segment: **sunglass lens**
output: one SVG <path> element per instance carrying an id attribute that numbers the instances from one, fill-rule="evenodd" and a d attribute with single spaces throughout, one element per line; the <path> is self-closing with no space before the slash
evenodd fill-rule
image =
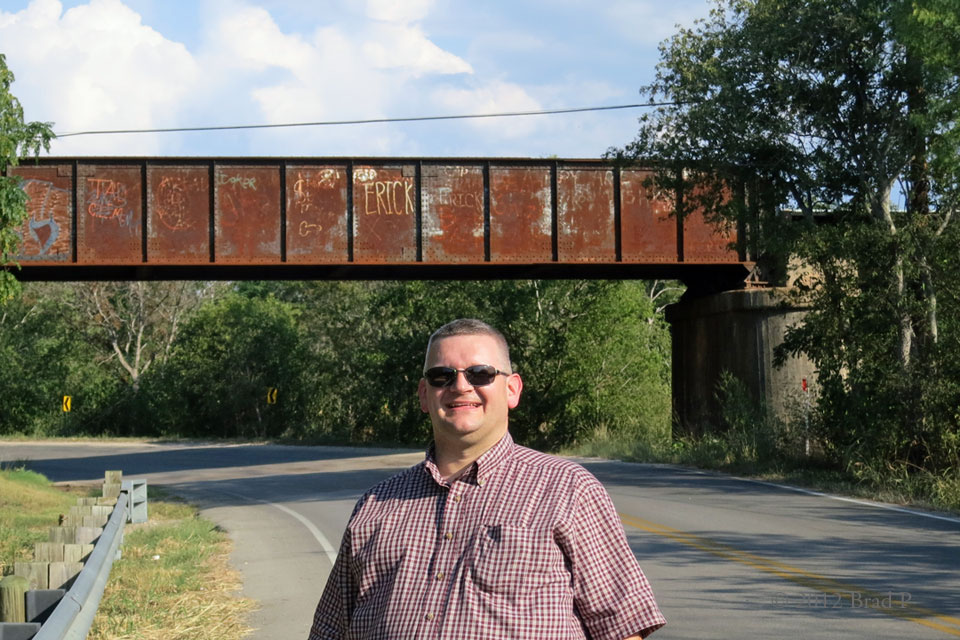
<path id="1" fill-rule="evenodd" d="M 436 387 L 443 387 L 448 385 L 454 380 L 457 375 L 457 371 L 455 369 L 448 367 L 435 367 L 428 369 L 425 373 L 425 378 L 430 385 Z"/>
<path id="2" fill-rule="evenodd" d="M 491 384 L 497 375 L 497 371 L 493 366 L 487 365 L 474 365 L 466 369 L 464 373 L 467 380 L 471 385 L 479 386 L 483 386 Z"/>
<path id="3" fill-rule="evenodd" d="M 496 368 L 490 365 L 473 365 L 463 370 L 466 379 L 469 384 L 475 386 L 485 386 L 491 384 L 497 376 L 498 372 Z M 430 386 L 439 387 L 444 387 L 450 385 L 455 381 L 458 374 L 458 370 L 450 367 L 432 367 L 425 372 L 424 376 Z"/>

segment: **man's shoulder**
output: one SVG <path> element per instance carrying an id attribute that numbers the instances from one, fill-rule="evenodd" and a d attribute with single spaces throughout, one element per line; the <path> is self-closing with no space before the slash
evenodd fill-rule
<path id="1" fill-rule="evenodd" d="M 373 497 L 379 501 L 391 499 L 408 497 L 411 492 L 417 492 L 421 488 L 425 475 L 424 462 L 420 462 L 397 473 L 379 482 L 366 491 L 359 500 L 360 504 Z"/>
<path id="2" fill-rule="evenodd" d="M 558 456 L 522 446 L 516 444 L 513 454 L 513 460 L 517 466 L 531 470 L 536 470 L 542 473 L 546 473 L 553 477 L 570 480 L 578 483 L 599 484 L 599 482 L 590 472 L 577 462 Z"/>

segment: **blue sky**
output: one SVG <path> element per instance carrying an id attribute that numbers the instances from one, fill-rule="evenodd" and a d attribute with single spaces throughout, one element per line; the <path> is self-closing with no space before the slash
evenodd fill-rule
<path id="1" fill-rule="evenodd" d="M 515 0 L 511 1 L 425 0 L 0 0 L 0 49 L 17 78 L 13 88 L 30 120 L 53 121 L 58 133 L 92 130 L 299 122 L 543 110 L 639 103 L 638 88 L 651 80 L 658 58 L 657 43 L 709 12 L 708 0 Z M 597 157 L 611 146 L 627 143 L 636 131 L 637 110 L 502 119 L 219 132 L 81 136 L 57 140 L 51 150 L 54 155 L 339 156 Z"/>

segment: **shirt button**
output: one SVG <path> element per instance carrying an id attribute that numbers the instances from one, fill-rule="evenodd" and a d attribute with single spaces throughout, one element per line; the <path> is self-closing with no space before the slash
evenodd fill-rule
<path id="1" fill-rule="evenodd" d="M 461 500 L 461 496 L 459 495 L 455 495 L 453 498 L 454 502 L 455 502 L 459 503 Z"/>
<path id="2" fill-rule="evenodd" d="M 437 573 L 436 578 L 439 581 L 443 579 L 444 578 L 444 574 L 442 571 Z"/>
<path id="3" fill-rule="evenodd" d="M 447 540 L 451 540 L 453 538 L 453 534 L 449 532 L 448 532 L 444 534 L 444 538 Z"/>
<path id="4" fill-rule="evenodd" d="M 482 479 L 478 479 L 477 483 L 480 487 L 484 486 L 485 482 L 486 481 Z"/>
<path id="5" fill-rule="evenodd" d="M 429 613 L 425 615 L 426 620 L 431 621 L 434 619 L 435 615 L 433 613 Z"/>

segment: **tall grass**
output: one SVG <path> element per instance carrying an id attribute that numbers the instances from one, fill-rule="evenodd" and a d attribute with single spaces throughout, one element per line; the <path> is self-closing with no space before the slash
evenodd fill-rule
<path id="1" fill-rule="evenodd" d="M 128 525 L 124 541 L 122 558 L 114 564 L 108 584 L 89 635 L 89 640 L 234 640 L 244 637 L 250 631 L 245 622 L 245 616 L 255 605 L 252 600 L 239 597 L 238 592 L 242 585 L 240 574 L 229 565 L 230 540 L 225 533 L 208 520 L 201 518 L 192 506 L 168 499 L 157 501 L 158 492 L 152 487 L 149 501 L 150 521 L 142 525 Z"/>
<path id="2" fill-rule="evenodd" d="M 733 376 L 723 374 L 716 390 L 721 409 L 721 422 L 699 437 L 642 437 L 598 429 L 590 439 L 560 452 L 566 455 L 596 457 L 643 462 L 667 463 L 716 470 L 794 484 L 824 491 L 895 503 L 960 513 L 960 472 L 956 469 L 936 473 L 898 460 L 879 466 L 854 462 L 844 467 L 826 460 L 815 440 L 808 453 L 805 440 L 807 435 L 802 418 L 786 421 L 774 417 L 751 398 L 745 386 Z"/>
<path id="3" fill-rule="evenodd" d="M 7 575 L 13 572 L 14 562 L 33 560 L 33 543 L 47 541 L 49 528 L 57 525 L 60 514 L 66 514 L 76 502 L 77 493 L 71 494 L 53 487 L 44 476 L 21 468 L 0 468 L 0 573 Z M 88 491 L 84 488 L 79 490 L 85 495 Z"/>

